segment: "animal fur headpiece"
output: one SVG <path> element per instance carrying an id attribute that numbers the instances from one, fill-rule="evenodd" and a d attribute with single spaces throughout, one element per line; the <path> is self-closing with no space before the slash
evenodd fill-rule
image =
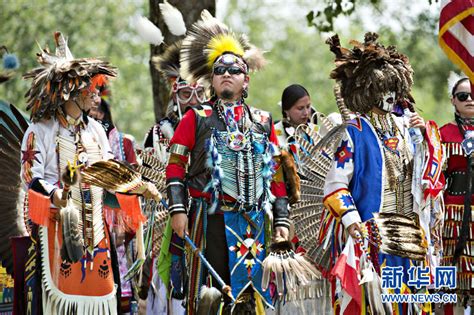
<path id="1" fill-rule="evenodd" d="M 201 19 L 192 25 L 183 41 L 182 46 L 180 59 L 181 63 L 181 76 L 187 80 L 193 82 L 203 78 L 206 84 L 210 85 L 212 72 L 215 62 L 219 61 L 220 57 L 226 54 L 231 54 L 237 57 L 234 63 L 246 72 L 247 74 L 249 70 L 257 70 L 263 67 L 265 63 L 265 59 L 261 50 L 250 44 L 246 36 L 242 34 L 238 35 L 229 30 L 227 26 L 216 19 L 205 9 L 201 14 Z"/>
<path id="2" fill-rule="evenodd" d="M 353 49 L 342 48 L 337 34 L 328 39 L 326 43 L 330 46 L 330 50 L 336 55 L 335 63 L 336 67 L 331 73 L 330 77 L 338 81 L 341 86 L 342 96 L 347 107 L 352 111 L 362 113 L 368 113 L 375 106 L 383 100 L 383 96 L 390 92 L 395 92 L 397 98 L 406 98 L 411 89 L 413 82 L 412 76 L 413 71 L 406 56 L 398 52 L 394 46 L 390 46 L 386 48 L 381 44 L 377 42 L 378 34 L 374 33 L 365 33 L 364 44 L 353 40 L 349 43 L 354 46 Z"/>
<path id="3" fill-rule="evenodd" d="M 180 51 L 182 43 L 182 40 L 178 40 L 180 41 L 175 42 L 167 47 L 164 52 L 160 55 L 152 58 L 152 61 L 156 69 L 161 72 L 162 75 L 171 83 L 172 83 L 178 79 L 180 72 Z"/>
<path id="4" fill-rule="evenodd" d="M 54 117 L 60 118 L 64 117 L 62 106 L 67 101 L 76 97 L 86 89 L 93 89 L 101 86 L 106 83 L 108 77 L 116 77 L 116 68 L 112 66 L 107 62 L 94 58 L 87 58 L 75 59 L 69 49 L 66 40 L 60 32 L 55 32 L 54 37 L 56 46 L 56 50 L 55 54 L 51 54 L 47 48 L 37 54 L 37 60 L 42 66 L 24 74 L 23 78 L 28 79 L 33 79 L 32 85 L 25 96 L 27 99 L 27 110 L 31 110 L 31 118 L 33 122 Z"/>

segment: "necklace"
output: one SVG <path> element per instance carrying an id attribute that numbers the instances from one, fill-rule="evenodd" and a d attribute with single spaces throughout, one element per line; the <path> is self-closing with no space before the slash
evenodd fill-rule
<path id="1" fill-rule="evenodd" d="M 400 132 L 391 114 L 385 115 L 377 115 L 372 113 L 370 117 L 370 121 L 376 132 L 379 139 L 383 146 L 383 151 L 389 188 L 392 191 L 396 191 L 400 202 L 403 198 L 403 183 L 409 171 L 410 157 L 409 151 L 403 136 L 400 135 Z"/>
<path id="2" fill-rule="evenodd" d="M 248 140 L 245 135 L 245 125 L 246 115 L 245 108 L 243 108 L 242 115 L 238 123 L 236 120 L 234 110 L 235 106 L 243 106 L 241 102 L 231 103 L 224 103 L 220 99 L 217 104 L 217 111 L 219 116 L 226 125 L 227 133 L 227 145 L 231 150 L 235 151 L 239 151 L 243 150 Z M 240 121 L 240 127 L 238 126 Z"/>
<path id="3" fill-rule="evenodd" d="M 474 153 L 474 132 L 473 130 L 469 130 L 469 127 L 474 125 L 474 119 L 472 118 L 464 118 L 460 117 L 456 112 L 455 116 L 455 120 L 457 124 L 459 131 L 463 138 L 463 142 L 462 140 L 461 145 L 466 156 L 468 156 Z"/>

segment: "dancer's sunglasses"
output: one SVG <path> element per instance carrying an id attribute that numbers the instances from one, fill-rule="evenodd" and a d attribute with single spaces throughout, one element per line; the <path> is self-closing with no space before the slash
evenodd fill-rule
<path id="1" fill-rule="evenodd" d="M 218 66 L 213 69 L 214 76 L 215 75 L 221 75 L 225 74 L 226 70 L 230 75 L 237 75 L 243 73 L 242 69 L 238 68 L 240 67 L 233 66 L 229 67 L 222 66 Z"/>
<path id="2" fill-rule="evenodd" d="M 473 99 L 472 95 L 470 94 L 472 93 L 464 92 L 457 92 L 459 93 L 455 93 L 455 97 L 460 101 L 463 102 L 467 100 L 469 98 Z"/>

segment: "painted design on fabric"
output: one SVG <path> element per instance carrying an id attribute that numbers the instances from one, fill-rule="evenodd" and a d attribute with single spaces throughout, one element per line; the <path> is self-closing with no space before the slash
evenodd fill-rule
<path id="1" fill-rule="evenodd" d="M 255 240 L 255 236 L 251 228 L 248 224 L 245 234 L 242 239 L 238 239 L 236 245 L 229 246 L 229 250 L 236 253 L 237 257 L 240 261 L 243 256 L 244 261 L 243 261 L 247 269 L 248 274 L 250 277 L 253 266 L 257 263 L 255 258 L 259 256 L 264 249 L 263 244 L 259 242 L 259 239 Z"/>
<path id="2" fill-rule="evenodd" d="M 330 211 L 335 217 L 341 217 L 345 212 L 349 211 L 356 210 L 355 203 L 351 194 L 348 189 L 339 189 L 334 192 L 326 197 L 323 202 L 324 204 Z"/>
<path id="3" fill-rule="evenodd" d="M 108 248 L 103 248 L 98 247 L 94 248 L 92 256 L 89 251 L 86 251 L 86 254 L 82 257 L 80 261 L 81 263 L 81 270 L 82 274 L 81 279 L 81 283 L 85 280 L 86 276 L 87 263 L 92 263 L 92 265 L 95 258 L 98 253 L 107 252 L 108 252 Z M 99 270 L 99 275 L 104 278 L 106 278 L 108 274 L 108 270 L 103 270 Z M 103 263 L 104 266 L 107 262 L 105 259 Z M 107 275 L 103 272 L 107 271 Z"/>
<path id="4" fill-rule="evenodd" d="M 390 137 L 392 138 L 387 138 L 383 139 L 383 144 L 385 148 L 389 150 L 389 151 L 398 155 L 399 155 L 398 146 L 399 142 L 399 138 L 395 137 Z"/>
<path id="5" fill-rule="evenodd" d="M 348 140 L 344 140 L 336 151 L 335 156 L 335 160 L 337 163 L 337 168 L 344 168 L 346 163 L 347 163 L 353 159 L 353 153 L 351 148 L 349 145 Z"/>
<path id="6" fill-rule="evenodd" d="M 262 267 L 262 262 L 266 256 L 264 227 L 265 217 L 264 211 L 258 211 L 254 210 L 246 212 L 246 216 L 241 213 L 228 211 L 223 213 L 226 227 L 226 238 L 228 246 L 229 259 L 230 281 L 234 295 L 237 299 L 250 285 L 253 286 L 267 306 L 270 306 L 271 300 L 269 290 L 263 291 L 261 285 L 263 272 Z"/>

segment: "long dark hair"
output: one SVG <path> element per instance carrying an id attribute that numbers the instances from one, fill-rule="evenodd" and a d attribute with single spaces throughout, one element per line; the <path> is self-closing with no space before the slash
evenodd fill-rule
<path id="1" fill-rule="evenodd" d="M 285 111 L 290 109 L 298 100 L 305 96 L 310 96 L 306 88 L 299 84 L 294 84 L 287 86 L 284 90 L 282 94 L 281 101 L 282 114 L 285 119 L 286 117 L 286 113 Z"/>
<path id="2" fill-rule="evenodd" d="M 460 84 L 466 81 L 468 81 L 470 80 L 466 77 L 459 79 L 453 86 L 451 93 L 451 94 L 453 98 L 457 89 Z"/>

